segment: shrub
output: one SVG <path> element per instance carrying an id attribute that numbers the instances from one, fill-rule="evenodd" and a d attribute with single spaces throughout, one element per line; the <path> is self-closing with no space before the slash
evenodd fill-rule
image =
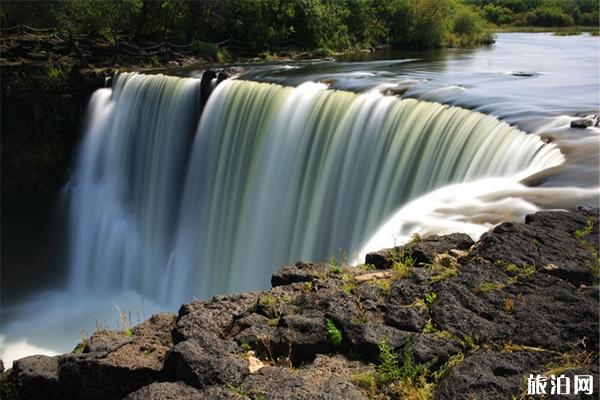
<path id="1" fill-rule="evenodd" d="M 552 27 L 565 26 L 570 26 L 574 24 L 573 17 L 563 12 L 560 8 L 551 6 L 541 6 L 525 15 L 525 20 L 528 25 Z"/>
<path id="2" fill-rule="evenodd" d="M 342 332 L 335 324 L 331 319 L 327 318 L 326 317 L 325 324 L 326 324 L 325 328 L 327 337 L 330 342 L 335 346 L 337 346 L 341 344 L 343 338 L 342 333 Z"/>

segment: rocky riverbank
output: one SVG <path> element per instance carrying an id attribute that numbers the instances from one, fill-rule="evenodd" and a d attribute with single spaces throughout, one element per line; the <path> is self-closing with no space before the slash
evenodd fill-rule
<path id="1" fill-rule="evenodd" d="M 528 375 L 592 375 L 594 394 L 598 394 L 598 294 L 598 210 L 580 209 L 576 212 L 541 212 L 527 217 L 524 223 L 502 223 L 475 243 L 464 234 L 415 238 L 405 246 L 369 254 L 364 265 L 351 268 L 337 262 L 318 264 L 300 262 L 283 268 L 272 276 L 272 290 L 216 297 L 183 305 L 177 314 L 160 314 L 137 326 L 119 331 L 98 331 L 78 345 L 72 353 L 54 357 L 32 356 L 17 361 L 0 378 L 1 399 L 299 399 L 525 399 Z"/>

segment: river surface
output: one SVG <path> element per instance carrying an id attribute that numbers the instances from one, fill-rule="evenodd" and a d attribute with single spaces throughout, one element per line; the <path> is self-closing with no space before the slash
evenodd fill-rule
<path id="1" fill-rule="evenodd" d="M 340 124 L 363 123 L 365 135 L 375 135 L 389 126 L 375 127 L 371 112 L 411 113 L 416 128 L 423 129 L 413 118 L 430 113 L 451 124 L 462 111 L 427 103 L 395 103 L 380 93 L 457 106 L 493 116 L 511 125 L 500 124 L 493 118 L 465 114 L 465 123 L 476 117 L 470 137 L 498 135 L 515 137 L 508 144 L 501 141 L 478 154 L 461 150 L 477 167 L 442 185 L 437 181 L 443 170 L 436 162 L 419 162 L 420 170 L 413 173 L 424 180 L 401 204 L 390 203 L 385 195 L 376 203 L 377 195 L 359 206 L 340 198 L 333 206 L 332 224 L 338 221 L 346 231 L 354 227 L 348 216 L 356 212 L 372 223 L 371 206 L 375 203 L 384 215 L 377 215 L 376 225 L 346 239 L 331 235 L 332 249 L 340 243 L 353 243 L 354 261 L 358 263 L 367 251 L 402 243 L 413 234 L 442 233 L 462 231 L 477 237 L 495 224 L 507 220 L 519 220 L 528 213 L 543 209 L 572 208 L 579 205 L 598 205 L 599 185 L 600 129 L 570 129 L 570 122 L 577 117 L 600 112 L 599 38 L 586 35 L 561 37 L 545 33 L 499 33 L 495 45 L 473 49 L 452 49 L 423 52 L 394 52 L 351 55 L 329 60 L 248 64 L 241 79 L 297 87 L 288 91 L 275 87 L 226 84 L 217 88 L 216 96 L 242 98 L 249 93 L 262 103 L 277 95 L 288 107 L 282 105 L 265 135 L 275 135 L 286 123 L 284 112 L 290 112 L 290 123 L 301 135 L 317 109 L 321 113 L 351 113 L 339 118 Z M 197 255 L 189 249 L 187 233 L 194 230 L 193 215 L 207 213 L 209 219 L 222 214 L 223 199 L 213 199 L 210 207 L 220 213 L 194 209 L 195 184 L 181 182 L 182 212 L 161 212 L 159 221 L 143 206 L 145 224 L 167 224 L 174 233 L 164 240 L 175 248 L 157 255 L 151 263 L 163 257 L 166 266 L 162 276 L 148 266 L 139 275 L 144 284 L 114 283 L 112 279 L 125 273 L 114 265 L 121 260 L 104 259 L 95 267 L 77 264 L 72 259 L 60 286 L 36 288 L 20 295 L 18 304 L 1 307 L 0 356 L 6 363 L 34 352 L 50 354 L 72 350 L 82 333 L 89 334 L 99 327 L 119 327 L 119 310 L 132 314 L 133 324 L 160 310 L 176 311 L 176 304 L 194 299 L 182 275 L 197 277 L 194 265 Z M 270 273 L 280 265 L 264 265 L 260 270 L 240 269 L 229 265 L 201 276 L 204 287 L 197 292 L 200 298 L 223 292 L 268 288 Z M 264 191 L 243 193 L 250 198 L 236 217 L 241 230 L 218 232 L 225 237 L 247 237 L 252 232 L 254 209 L 259 211 Z M 211 100 L 197 134 L 218 129 L 222 110 L 234 110 L 238 116 L 248 112 L 245 103 Z M 317 222 L 325 217 L 313 211 L 327 196 L 327 182 L 314 181 L 315 192 L 322 195 L 307 210 L 305 234 L 323 234 Z M 279 263 L 292 262 L 285 256 L 323 255 L 331 249 L 306 239 L 304 246 L 267 259 Z M 103 242 L 91 233 L 86 243 L 87 225 L 83 224 L 76 238 L 62 239 L 78 249 L 76 259 L 85 259 L 82 248 Z M 295 214 L 296 224 L 282 217 L 269 225 L 290 225 L 289 236 L 281 235 L 282 240 L 295 241 L 302 235 L 293 226 L 303 224 L 304 214 Z M 88 202 L 101 198 L 95 209 L 109 208 L 112 199 L 102 187 L 86 193 Z M 362 166 L 370 162 L 360 147 L 370 143 L 341 142 Z M 263 173 L 248 176 L 254 185 L 272 190 L 267 183 L 287 178 Z M 106 88 L 94 100 L 100 116 L 116 112 L 106 105 L 111 93 Z M 251 239 L 256 256 L 246 249 L 237 256 L 264 261 L 260 237 Z M 262 120 L 256 117 L 260 104 L 251 105 L 257 109 L 239 121 L 259 127 Z M 184 176 L 202 180 L 203 165 L 192 165 Z M 178 76 L 200 77 L 203 68 L 174 71 Z M 348 136 L 360 138 L 361 130 L 352 125 L 338 129 Z M 347 103 L 350 111 L 318 106 L 322 102 Z M 93 248 L 94 260 L 117 244 L 110 242 L 110 246 Z M 212 257 L 237 262 L 227 248 Z M 362 94 L 354 97 L 345 94 L 327 95 L 327 88 Z M 284 142 L 276 154 L 293 156 L 293 150 Z M 94 208 L 79 214 L 73 211 L 71 225 L 82 215 L 96 216 Z M 329 135 L 332 129 L 318 125 L 316 139 Z M 456 151 L 439 152 L 432 143 L 433 155 L 460 156 Z M 228 191 L 227 185 L 205 185 L 205 190 Z M 242 138 L 255 132 L 248 127 L 235 132 Z M 340 154 L 334 149 L 323 155 L 325 161 Z M 196 148 L 190 158 L 209 157 Z M 355 190 L 351 181 L 341 184 L 340 189 Z M 110 128 L 101 127 L 95 135 L 108 135 Z M 393 156 L 382 167 L 385 171 L 393 167 Z M 164 296 L 180 288 L 185 288 L 179 296 Z M 143 131 L 155 130 L 160 137 L 161 129 L 151 125 Z M 537 136 L 534 144 L 521 133 Z M 197 83 L 187 82 L 186 95 Z M 301 182 L 313 179 L 302 171 Z M 312 148 L 306 149 L 307 158 L 315 156 Z M 80 163 L 85 164 L 86 150 L 82 150 Z M 531 162 L 530 168 L 519 168 L 522 162 Z M 126 230 L 124 240 L 136 234 Z M 398 161 L 406 155 L 398 148 Z M 111 213 L 121 213 L 117 203 Z M 338 177 L 331 166 L 331 179 Z M 456 135 L 465 135 L 456 126 Z M 157 199 L 170 204 L 178 201 Z M 77 190 L 67 186 L 65 193 Z M 486 160 L 494 164 L 485 169 Z M 494 151 L 504 154 L 499 160 Z M 260 152 L 252 157 L 263 159 Z M 152 103 L 160 113 L 159 103 Z M 276 158 L 271 163 L 283 162 Z"/>

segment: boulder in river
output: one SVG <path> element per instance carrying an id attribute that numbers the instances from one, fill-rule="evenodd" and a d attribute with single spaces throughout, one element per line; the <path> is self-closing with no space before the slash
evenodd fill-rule
<path id="1" fill-rule="evenodd" d="M 577 128 L 584 129 L 588 127 L 598 127 L 599 125 L 599 120 L 598 116 L 594 115 L 589 115 L 582 118 L 578 118 L 571 121 L 570 126 L 573 128 Z"/>

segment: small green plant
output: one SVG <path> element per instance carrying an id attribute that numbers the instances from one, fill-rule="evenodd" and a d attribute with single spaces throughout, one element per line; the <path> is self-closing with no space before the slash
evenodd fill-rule
<path id="1" fill-rule="evenodd" d="M 248 343 L 244 341 L 240 346 L 244 352 L 247 352 L 252 350 L 252 347 Z"/>
<path id="2" fill-rule="evenodd" d="M 486 293 L 493 290 L 499 290 L 503 289 L 506 285 L 500 282 L 495 282 L 488 281 L 481 283 L 478 287 L 473 290 L 476 293 Z"/>
<path id="3" fill-rule="evenodd" d="M 73 353 L 78 354 L 82 354 L 84 351 L 85 347 L 85 343 L 81 342 L 74 348 Z"/>
<path id="4" fill-rule="evenodd" d="M 434 292 L 428 292 L 430 293 L 425 293 L 424 298 L 425 303 L 430 304 L 432 304 L 437 298 L 437 294 Z"/>
<path id="5" fill-rule="evenodd" d="M 408 245 L 412 245 L 414 244 L 423 242 L 423 239 L 419 233 L 414 233 L 411 237 L 410 242 L 409 240 Z"/>
<path id="6" fill-rule="evenodd" d="M 427 305 L 423 299 L 417 299 L 412 303 L 409 305 L 412 306 L 416 308 L 420 311 L 422 312 L 426 310 L 427 310 Z"/>
<path id="7" fill-rule="evenodd" d="M 449 371 L 461 363 L 464 359 L 464 353 L 459 353 L 450 357 L 446 363 L 435 372 L 433 373 L 433 377 L 435 382 L 439 382 Z"/>
<path id="8" fill-rule="evenodd" d="M 124 311 L 122 311 L 116 304 L 115 307 L 116 308 L 119 315 L 119 326 L 121 331 L 127 336 L 133 336 L 133 329 L 132 331 L 130 320 L 131 322 L 131 311 L 128 311 L 127 315 Z"/>
<path id="9" fill-rule="evenodd" d="M 437 255 L 434 261 L 430 266 L 431 270 L 434 272 L 434 276 L 427 281 L 430 285 L 447 279 L 454 276 L 458 275 L 458 266 L 456 258 L 446 254 Z"/>
<path id="10" fill-rule="evenodd" d="M 330 318 L 325 318 L 325 330 L 328 340 L 335 346 L 340 345 L 343 339 L 342 332 L 335 324 Z"/>
<path id="11" fill-rule="evenodd" d="M 383 291 L 384 295 L 387 295 L 391 289 L 392 281 L 391 279 L 380 279 L 376 281 L 375 282 L 376 287 L 377 286 Z"/>
<path id="12" fill-rule="evenodd" d="M 534 266 L 528 265 L 521 266 L 501 260 L 497 260 L 496 265 L 504 269 L 507 274 L 511 275 L 511 283 L 515 283 L 519 279 L 525 277 L 529 277 L 536 273 L 536 269 Z"/>
<path id="13" fill-rule="evenodd" d="M 332 273 L 338 274 L 342 273 L 344 267 L 348 265 L 347 254 L 344 252 L 340 252 L 339 256 L 334 254 L 330 256 L 328 260 L 329 268 L 329 272 Z"/>
<path id="14" fill-rule="evenodd" d="M 149 62 L 150 66 L 156 68 L 160 66 L 161 64 L 159 59 L 157 55 L 156 54 L 152 54 L 149 59 Z"/>
<path id="15" fill-rule="evenodd" d="M 366 390 L 370 397 L 374 397 L 377 387 L 377 383 L 375 377 L 370 373 L 360 373 L 352 376 L 351 380 L 354 384 L 363 389 Z"/>
<path id="16" fill-rule="evenodd" d="M 251 398 L 249 392 L 244 389 L 241 385 L 238 386 L 228 385 L 229 390 L 235 395 L 233 396 L 239 397 L 245 399 L 249 399 Z"/>
<path id="17" fill-rule="evenodd" d="M 588 236 L 593 232 L 594 228 L 598 221 L 594 218 L 590 218 L 587 222 L 586 226 L 583 228 L 574 232 L 574 236 L 579 240 L 583 247 L 591 253 L 592 259 L 588 263 L 592 273 L 592 284 L 597 285 L 600 281 L 600 255 L 593 244 L 584 239 Z"/>
<path id="18" fill-rule="evenodd" d="M 357 268 L 361 268 L 365 270 L 366 271 L 371 271 L 376 270 L 376 268 L 373 264 L 367 263 L 359 266 L 357 266 Z"/>
<path id="19" fill-rule="evenodd" d="M 476 350 L 479 346 L 476 343 L 473 337 L 469 336 L 465 336 L 463 339 L 462 343 L 464 347 L 472 350 Z"/>
<path id="20" fill-rule="evenodd" d="M 586 226 L 580 229 L 574 231 L 573 235 L 574 234 L 575 238 L 580 239 L 584 239 L 584 238 L 592 233 L 596 222 L 594 218 L 591 218 L 587 220 Z"/>
<path id="21" fill-rule="evenodd" d="M 438 330 L 434 327 L 431 317 L 426 323 L 423 329 L 423 333 L 434 333 Z"/>
<path id="22" fill-rule="evenodd" d="M 259 304 L 265 308 L 267 313 L 270 318 L 269 324 L 273 326 L 277 326 L 281 318 L 280 304 L 279 300 L 274 296 L 270 294 L 266 294 L 259 298 Z"/>
<path id="23" fill-rule="evenodd" d="M 392 348 L 385 340 L 378 344 L 379 350 L 379 359 L 380 363 L 376 368 L 377 373 L 376 377 L 378 384 L 385 384 L 397 380 L 407 380 L 412 382 L 416 382 L 417 378 L 421 376 L 426 376 L 428 372 L 428 366 L 421 364 L 415 364 L 412 357 L 410 346 L 406 346 L 404 350 L 401 363 L 398 356 Z"/>

